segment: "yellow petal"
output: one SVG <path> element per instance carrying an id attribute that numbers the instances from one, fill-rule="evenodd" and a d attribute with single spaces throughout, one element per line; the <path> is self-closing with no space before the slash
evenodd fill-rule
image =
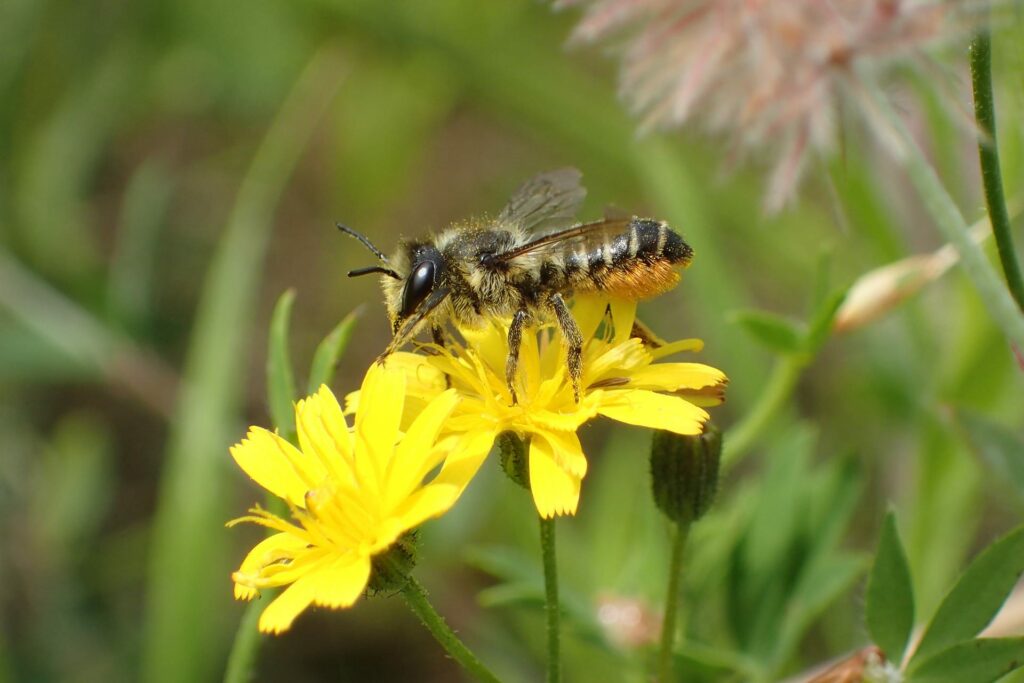
<path id="1" fill-rule="evenodd" d="M 584 381 L 588 384 L 603 379 L 607 375 L 623 375 L 650 362 L 650 355 L 639 338 L 631 338 L 622 343 L 611 346 L 604 346 L 601 352 L 591 357 L 587 358 L 584 370 Z"/>
<path id="2" fill-rule="evenodd" d="M 635 317 L 637 302 L 634 300 L 610 299 L 609 306 L 614 328 L 614 333 L 613 344 L 621 344 L 630 338 Z"/>
<path id="3" fill-rule="evenodd" d="M 604 318 L 608 305 L 607 300 L 592 296 L 580 295 L 575 297 L 572 313 L 584 341 L 591 339 L 595 334 L 599 325 Z"/>
<path id="4" fill-rule="evenodd" d="M 360 390 L 356 390 L 347 394 L 344 399 L 344 415 L 355 415 L 358 410 L 360 395 Z"/>
<path id="5" fill-rule="evenodd" d="M 702 432 L 704 422 L 710 417 L 706 411 L 679 397 L 660 394 L 645 390 L 625 390 L 605 393 L 605 400 L 599 409 L 599 413 L 612 419 L 629 424 L 656 429 L 660 429 L 686 435 L 695 435 Z"/>
<path id="6" fill-rule="evenodd" d="M 250 601 L 259 594 L 258 590 L 249 586 L 235 582 L 234 585 L 234 599 L 242 601 Z"/>
<path id="7" fill-rule="evenodd" d="M 698 352 L 703 349 L 703 341 L 699 339 L 685 339 L 669 343 L 655 349 L 650 349 L 651 357 L 655 360 L 682 352 Z"/>
<path id="8" fill-rule="evenodd" d="M 545 518 L 550 518 L 556 515 L 575 514 L 580 494 L 581 478 L 570 473 L 559 464 L 559 458 L 555 453 L 557 446 L 548 441 L 545 434 L 534 434 L 530 444 L 529 465 L 530 488 L 538 513 Z"/>
<path id="9" fill-rule="evenodd" d="M 580 443 L 575 431 L 550 431 L 544 430 L 543 435 L 552 446 L 552 453 L 556 463 L 563 469 L 574 476 L 582 479 L 587 472 L 588 464 Z"/>
<path id="10" fill-rule="evenodd" d="M 405 378 L 401 371 L 389 369 L 375 362 L 368 370 L 361 387 L 360 408 L 355 421 L 356 440 L 355 473 L 361 488 L 369 494 L 380 494 L 385 470 L 392 456 L 399 432 L 404 396 Z"/>
<path id="11" fill-rule="evenodd" d="M 523 333 L 518 359 L 516 376 L 514 382 L 519 402 L 528 404 L 535 400 L 541 381 L 541 364 L 540 347 L 538 343 L 537 332 L 536 328 L 526 328 Z M 498 387 L 507 386 L 505 381 L 504 360 L 500 366 L 492 367 L 495 383 Z M 562 343 L 560 334 L 556 343 Z"/>
<path id="12" fill-rule="evenodd" d="M 535 410 L 530 412 L 530 420 L 533 425 L 547 430 L 568 431 L 574 431 L 597 414 L 599 401 L 594 400 L 592 394 L 584 392 L 584 396 L 579 404 L 574 403 L 570 390 L 569 391 L 568 402 L 564 410 Z"/>
<path id="13" fill-rule="evenodd" d="M 230 520 L 226 523 L 226 527 L 230 528 L 242 523 L 252 523 L 281 532 L 287 533 L 302 538 L 308 538 L 308 530 L 284 520 L 270 512 L 262 509 L 257 506 L 248 510 L 251 514 Z M 299 508 L 294 508 L 294 510 L 299 510 Z"/>
<path id="14" fill-rule="evenodd" d="M 394 457 L 388 468 L 386 489 L 387 505 L 389 509 L 395 506 L 414 489 L 445 454 L 437 452 L 433 447 L 444 424 L 459 401 L 456 391 L 452 389 L 445 392 L 432 401 L 413 422 L 396 448 Z"/>
<path id="15" fill-rule="evenodd" d="M 297 616 L 311 604 L 315 596 L 318 583 L 314 573 L 310 572 L 300 578 L 290 585 L 265 608 L 260 617 L 258 627 L 261 632 L 277 634 L 287 630 L 291 625 Z"/>
<path id="16" fill-rule="evenodd" d="M 430 485 L 450 484 L 456 487 L 460 495 L 479 469 L 492 447 L 494 440 L 497 435 L 497 430 L 487 428 L 449 438 L 452 444 L 451 449 L 439 474 L 432 480 Z"/>
<path id="17" fill-rule="evenodd" d="M 459 329 L 468 344 L 480 357 L 486 366 L 494 369 L 503 368 L 508 352 L 507 332 L 509 323 L 505 322 L 503 327 L 496 322 L 490 322 L 478 328 Z"/>
<path id="18" fill-rule="evenodd" d="M 332 556 L 338 553 L 323 548 L 314 546 L 294 555 L 290 562 L 273 563 L 259 569 L 257 573 L 247 574 L 237 571 L 232 574 L 232 578 L 237 584 L 259 590 L 292 584 L 313 572 Z"/>
<path id="19" fill-rule="evenodd" d="M 292 557 L 306 550 L 308 541 L 288 533 L 279 533 L 266 538 L 252 548 L 243 561 L 234 576 L 256 575 L 266 566 Z M 257 588 L 235 581 L 235 599 L 248 600 L 258 593 Z"/>
<path id="20" fill-rule="evenodd" d="M 664 391 L 674 391 L 685 388 L 696 389 L 720 385 L 726 381 L 726 376 L 722 371 L 707 365 L 696 363 L 660 363 L 636 369 L 628 375 L 630 387 L 653 389 Z"/>
<path id="21" fill-rule="evenodd" d="M 351 435 L 340 406 L 331 390 L 326 385 L 322 385 L 315 394 L 297 403 L 295 409 L 296 425 L 300 446 L 303 452 L 317 457 L 326 471 L 346 482 L 354 483 L 353 471 L 353 447 Z"/>
<path id="22" fill-rule="evenodd" d="M 440 516 L 452 507 L 459 497 L 461 491 L 458 485 L 431 483 L 406 498 L 396 511 L 397 520 L 402 530 L 407 530 L 418 526 L 428 519 Z"/>
<path id="23" fill-rule="evenodd" d="M 324 476 L 323 466 L 316 460 L 304 454 L 278 435 L 258 427 L 251 427 L 245 439 L 230 448 L 231 455 L 242 470 L 258 484 L 275 495 L 296 506 L 303 506 L 306 491 L 316 487 Z"/>
<path id="24" fill-rule="evenodd" d="M 315 583 L 313 602 L 317 605 L 332 608 L 350 607 L 358 598 L 366 587 L 371 572 L 371 563 L 369 557 L 352 555 L 336 559 L 325 567 L 311 575 Z"/>
<path id="25" fill-rule="evenodd" d="M 397 352 L 388 356 L 385 360 L 385 365 L 390 369 L 400 370 L 406 376 L 406 394 L 420 398 L 432 398 L 446 389 L 446 382 L 443 374 L 431 364 L 430 357 L 421 354 L 406 352 Z"/>

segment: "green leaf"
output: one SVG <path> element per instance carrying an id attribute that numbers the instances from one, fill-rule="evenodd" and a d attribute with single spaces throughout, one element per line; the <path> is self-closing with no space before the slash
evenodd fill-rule
<path id="1" fill-rule="evenodd" d="M 846 297 L 848 290 L 843 289 L 826 298 L 813 315 L 805 340 L 805 350 L 810 353 L 816 353 L 827 339 L 831 331 L 836 314 Z"/>
<path id="2" fill-rule="evenodd" d="M 271 419 L 281 435 L 294 442 L 295 426 L 293 405 L 296 398 L 296 388 L 289 350 L 289 321 L 295 294 L 294 289 L 289 289 L 280 296 L 276 304 L 271 318 L 268 347 L 267 372 L 267 397 Z"/>
<path id="3" fill-rule="evenodd" d="M 1024 638 L 981 638 L 955 644 L 942 650 L 911 668 L 907 683 L 990 683 L 1021 667 L 1024 662 Z"/>
<path id="4" fill-rule="evenodd" d="M 988 547 L 977 556 L 942 602 L 927 628 L 914 656 L 914 661 L 918 661 L 946 647 L 972 637 L 988 624 L 1000 608 L 1024 569 L 1024 526 L 1021 526 Z"/>
<path id="5" fill-rule="evenodd" d="M 317 391 L 322 384 L 328 384 L 333 376 L 337 363 L 347 347 L 362 307 L 360 306 L 345 317 L 321 342 L 316 349 L 311 366 L 307 387 L 307 393 L 311 395 Z"/>
<path id="6" fill-rule="evenodd" d="M 757 341 L 772 351 L 787 354 L 802 352 L 804 345 L 804 334 L 797 323 L 784 317 L 769 312 L 753 310 L 746 310 L 733 313 L 732 320 L 740 325 Z"/>
<path id="7" fill-rule="evenodd" d="M 914 599 L 911 577 L 905 553 L 897 531 L 894 513 L 890 511 L 886 516 L 873 567 L 867 584 L 866 603 L 866 620 L 868 630 L 874 642 L 880 646 L 890 661 L 900 662 L 912 629 L 914 618 Z"/>
<path id="8" fill-rule="evenodd" d="M 994 473 L 997 479 L 1007 482 L 1018 498 L 1024 502 L 1024 460 L 1021 456 L 1024 452 L 1024 439 L 1005 427 L 968 411 L 958 411 L 957 416 L 966 433 L 971 446 Z"/>

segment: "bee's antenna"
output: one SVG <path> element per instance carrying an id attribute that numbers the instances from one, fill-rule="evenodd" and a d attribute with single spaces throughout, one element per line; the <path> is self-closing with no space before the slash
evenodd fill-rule
<path id="1" fill-rule="evenodd" d="M 380 260 L 384 263 L 388 263 L 388 259 L 381 250 L 376 247 L 367 237 L 356 231 L 338 222 L 335 226 L 342 232 L 358 240 Z"/>
<path id="2" fill-rule="evenodd" d="M 349 271 L 347 275 L 350 277 L 355 277 L 373 273 L 380 273 L 396 279 L 402 279 L 398 273 L 392 269 L 381 266 L 370 266 Z"/>

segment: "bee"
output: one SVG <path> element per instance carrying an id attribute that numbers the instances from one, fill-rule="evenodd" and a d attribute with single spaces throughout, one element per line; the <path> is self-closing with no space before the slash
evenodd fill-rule
<path id="1" fill-rule="evenodd" d="M 514 385 L 523 330 L 546 320 L 557 323 L 567 349 L 568 372 L 577 402 L 580 395 L 583 338 L 566 301 L 575 293 L 594 293 L 635 301 L 660 294 L 674 287 L 680 278 L 678 268 L 689 265 L 694 251 L 667 223 L 647 218 L 605 218 L 594 222 L 571 225 L 586 194 L 578 169 L 564 168 L 536 175 L 521 185 L 494 219 L 486 218 L 455 224 L 430 238 L 403 240 L 390 258 L 358 232 L 339 224 L 337 228 L 360 241 L 381 263 L 348 272 L 349 277 L 379 273 L 394 336 L 382 357 L 391 354 L 429 326 L 436 342 L 443 343 L 443 324 L 449 320 L 462 327 L 479 327 L 491 318 L 510 319 L 505 373 L 513 404 L 518 402 Z M 656 339 L 638 322 L 631 333 L 647 340 Z"/>

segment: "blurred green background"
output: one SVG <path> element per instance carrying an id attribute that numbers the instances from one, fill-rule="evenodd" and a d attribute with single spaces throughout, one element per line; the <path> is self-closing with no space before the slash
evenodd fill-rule
<path id="1" fill-rule="evenodd" d="M 577 165 L 590 189 L 584 219 L 610 205 L 670 220 L 698 254 L 679 289 L 642 307 L 641 314 L 664 338 L 704 337 L 703 361 L 725 369 L 731 380 L 728 403 L 714 412 L 723 428 L 741 423 L 773 387 L 783 390 L 777 418 L 750 432 L 746 458 L 723 479 L 719 506 L 693 533 L 685 577 L 686 680 L 776 680 L 865 644 L 860 618 L 862 575 L 887 505 L 896 506 L 917 586 L 919 618 L 927 617 L 967 557 L 1020 517 L 1024 378 L 963 276 L 954 272 L 881 321 L 800 353 L 749 334 L 752 309 L 810 322 L 834 294 L 874 267 L 939 245 L 903 176 L 851 130 L 833 162 L 813 167 L 798 204 L 773 219 L 762 217 L 759 165 L 724 174 L 721 143 L 693 132 L 640 137 L 616 96 L 614 60 L 602 50 L 564 47 L 576 15 L 530 0 L 394 3 L 342 0 L 184 0 L 177 2 L 2 0 L 0 12 L 0 681 L 211 681 L 220 679 L 244 604 L 232 602 L 229 576 L 260 531 L 222 526 L 263 496 L 230 461 L 227 449 L 250 424 L 268 424 L 265 369 L 269 315 L 280 293 L 295 288 L 290 347 L 301 379 L 319 340 L 357 306 L 363 309 L 333 385 L 338 393 L 353 390 L 389 335 L 378 286 L 372 278 L 347 280 L 346 270 L 369 264 L 367 252 L 334 229 L 336 220 L 354 226 L 390 252 L 400 234 L 417 235 L 468 215 L 497 211 L 517 183 L 543 169 Z M 591 462 L 578 517 L 559 521 L 569 680 L 639 679 L 664 592 L 667 532 L 647 493 L 647 433 L 595 424 L 582 431 Z M 537 528 L 529 498 L 504 480 L 491 461 L 452 513 L 425 527 L 419 575 L 450 622 L 495 670 L 512 681 L 539 680 L 543 661 Z M 450 681 L 462 675 L 398 602 L 377 596 L 344 613 L 311 611 L 287 635 L 263 640 L 255 680 Z M 949 51 L 957 102 L 911 74 L 896 97 L 923 104 L 912 123 L 967 217 L 982 217 L 975 148 L 949 111 L 971 107 L 965 53 Z M 995 34 L 995 70 L 1004 174 L 1010 196 L 1020 190 L 1024 161 L 1024 50 L 1012 25 Z"/>

